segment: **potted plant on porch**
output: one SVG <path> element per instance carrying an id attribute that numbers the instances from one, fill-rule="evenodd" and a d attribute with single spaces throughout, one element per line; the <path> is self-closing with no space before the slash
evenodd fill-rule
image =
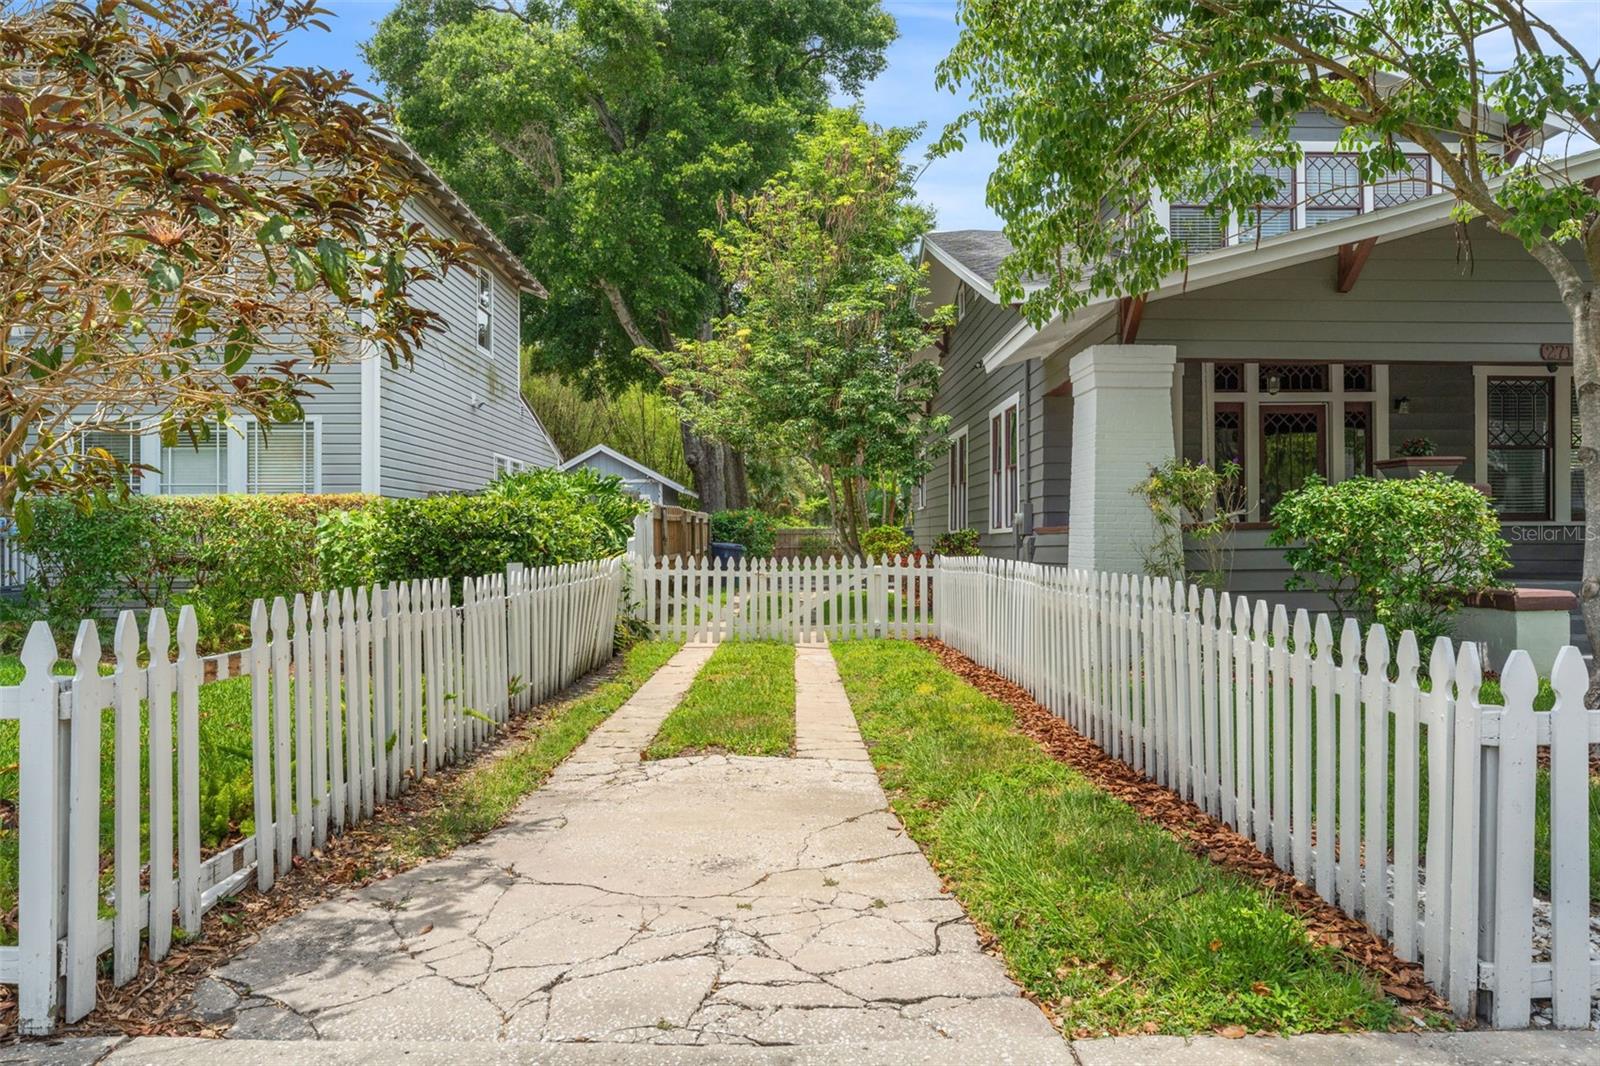
<path id="1" fill-rule="evenodd" d="M 1375 461 L 1373 466 L 1381 477 L 1399 479 L 1414 478 L 1424 473 L 1432 472 L 1450 476 L 1465 462 L 1465 457 L 1457 455 L 1437 455 L 1434 442 L 1425 436 L 1404 439 L 1397 448 L 1395 457 Z"/>

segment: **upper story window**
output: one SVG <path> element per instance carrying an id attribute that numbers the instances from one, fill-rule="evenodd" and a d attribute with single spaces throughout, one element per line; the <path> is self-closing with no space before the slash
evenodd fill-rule
<path id="1" fill-rule="evenodd" d="M 970 308 L 974 293 L 970 285 L 964 282 L 958 282 L 956 294 L 956 304 L 957 320 L 965 318 Z"/>
<path id="2" fill-rule="evenodd" d="M 1304 160 L 1305 186 L 1305 217 L 1308 227 L 1360 213 L 1364 205 L 1364 194 L 1357 161 L 1353 155 L 1329 153 L 1307 153 Z"/>
<path id="3" fill-rule="evenodd" d="M 1329 151 L 1307 151 L 1298 166 L 1277 166 L 1260 161 L 1254 172 L 1274 176 L 1279 193 L 1243 218 L 1229 221 L 1210 214 L 1206 204 L 1174 201 L 1168 207 L 1168 231 L 1185 245 L 1191 254 L 1202 254 L 1230 244 L 1252 243 L 1288 232 L 1406 203 L 1429 195 L 1447 185 L 1427 154 L 1407 154 L 1407 171 L 1391 174 L 1372 184 L 1362 182 L 1357 154 Z"/>
<path id="4" fill-rule="evenodd" d="M 478 348 L 486 353 L 492 349 L 492 338 L 494 299 L 493 276 L 487 268 L 480 267 L 477 272 L 477 311 L 476 340 Z"/>
<path id="5" fill-rule="evenodd" d="M 1274 179 L 1278 194 L 1260 202 L 1246 219 L 1240 235 L 1241 241 L 1245 242 L 1273 237 L 1289 232 L 1295 228 L 1296 182 L 1296 168 L 1258 161 L 1253 168 L 1254 173 Z"/>

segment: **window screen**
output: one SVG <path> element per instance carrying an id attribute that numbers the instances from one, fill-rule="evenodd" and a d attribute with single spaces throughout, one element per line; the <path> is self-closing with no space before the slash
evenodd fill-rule
<path id="1" fill-rule="evenodd" d="M 1550 484 L 1552 441 L 1551 413 L 1552 381 L 1546 377 L 1490 378 L 1487 384 L 1487 472 L 1496 507 L 1502 516 L 1544 521 L 1550 518 Z"/>

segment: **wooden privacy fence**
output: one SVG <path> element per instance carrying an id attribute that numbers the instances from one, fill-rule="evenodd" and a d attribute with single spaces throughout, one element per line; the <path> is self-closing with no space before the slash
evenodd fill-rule
<path id="1" fill-rule="evenodd" d="M 1557 1027 L 1587 1028 L 1600 970 L 1590 946 L 1589 745 L 1600 742 L 1600 713 L 1583 706 L 1589 677 L 1579 652 L 1568 646 L 1555 660 L 1552 709 L 1534 710 L 1540 682 L 1525 651 L 1512 654 L 1501 681 L 1505 705 L 1484 703 L 1477 649 L 1437 640 L 1419 680 L 1420 648 L 1409 630 L 1392 647 L 1381 625 L 1362 633 L 1348 620 L 1336 638 L 1328 619 L 1179 584 L 987 559 L 947 559 L 937 569 L 940 638 L 1019 684 L 1110 754 L 1226 822 L 1325 899 L 1389 939 L 1400 956 L 1417 962 L 1463 1018 L 1482 1011 L 1499 1027 L 1527 1027 L 1533 999 L 1548 999 Z M 1537 804 L 1548 810 L 1548 890 L 1535 897 Z M 1534 928 L 1548 912 L 1548 950 L 1535 953 Z M 1547 748 L 1547 772 L 1539 768 L 1538 749 Z"/>
<path id="2" fill-rule="evenodd" d="M 529 708 L 610 656 L 623 575 L 620 558 L 465 579 L 455 606 L 447 580 L 423 580 L 256 603 L 239 673 L 249 675 L 254 834 L 206 857 L 201 850 L 199 736 L 201 691 L 228 677 L 231 654 L 199 656 L 194 608 L 180 610 L 174 659 L 168 614 L 154 609 L 142 635 L 131 611 L 120 614 L 113 639 L 115 669 L 103 675 L 101 638 L 93 621 L 81 623 L 73 648 L 71 677 L 56 676 L 56 642 L 45 623 L 35 623 L 23 647 L 24 678 L 20 685 L 0 688 L 0 718 L 20 721 L 18 945 L 0 948 L 0 981 L 18 985 L 21 1031 L 38 1035 L 86 1016 L 95 1006 L 98 957 L 112 952 L 112 979 L 118 987 L 136 976 L 146 933 L 150 961 L 167 956 L 175 928 L 195 932 L 205 911 L 252 881 L 262 891 L 331 835 L 361 821 L 425 773 L 461 759 L 489 739 L 512 712 Z M 112 850 L 102 855 L 102 713 L 110 719 Z"/>
<path id="3" fill-rule="evenodd" d="M 635 561 L 633 599 L 643 619 L 662 637 L 683 640 L 714 640 L 743 637 L 798 642 L 855 637 L 911 637 L 931 635 L 935 572 L 929 559 L 906 557 L 886 560 L 800 559 L 659 559 Z"/>

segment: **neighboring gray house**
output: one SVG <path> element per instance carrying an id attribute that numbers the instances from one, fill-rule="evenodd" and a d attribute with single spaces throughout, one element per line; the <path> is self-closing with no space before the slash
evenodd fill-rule
<path id="1" fill-rule="evenodd" d="M 681 495 L 689 495 L 689 490 L 679 483 L 603 444 L 599 444 L 559 465 L 562 470 L 589 468 L 601 473 L 621 477 L 625 490 L 643 499 L 660 506 L 677 506 Z"/>
<path id="2" fill-rule="evenodd" d="M 1010 249 L 998 231 L 929 233 L 922 244 L 935 303 L 956 303 L 960 318 L 937 348 L 944 373 L 933 410 L 951 416 L 950 448 L 918 489 L 913 531 L 920 546 L 948 529 L 976 528 L 986 554 L 1136 573 L 1151 532 L 1148 512 L 1129 490 L 1156 463 L 1175 454 L 1203 463 L 1235 458 L 1248 484 L 1249 519 L 1236 537 L 1232 589 L 1296 603 L 1282 592 L 1287 572 L 1281 552 L 1265 546 L 1271 505 L 1314 471 L 1332 480 L 1369 473 L 1407 437 L 1429 436 L 1440 453 L 1464 456 L 1457 477 L 1489 485 L 1512 547 L 1513 581 L 1576 588 L 1584 533 L 1570 356 L 1571 324 L 1549 276 L 1518 243 L 1477 222 L 1459 228 L 1449 216 L 1455 201 L 1426 155 L 1416 152 L 1412 174 L 1375 187 L 1361 183 L 1352 159 L 1337 152 L 1339 128 L 1319 113 L 1302 115 L 1304 161 L 1282 171 L 1283 201 L 1262 211 L 1261 234 L 1229 232 L 1197 206 L 1156 202 L 1156 210 L 1191 247 L 1190 268 L 1139 299 L 1094 298 L 1084 307 L 1035 329 L 993 291 L 998 266 Z M 1600 175 L 1600 152 L 1568 161 L 1577 176 Z"/>
<path id="3" fill-rule="evenodd" d="M 306 419 L 302 423 L 273 425 L 265 436 L 249 417 L 236 417 L 228 428 L 197 447 L 186 441 L 165 449 L 154 432 L 141 437 L 111 432 L 86 433 L 86 446 L 104 447 L 125 460 L 150 465 L 136 489 L 148 494 L 365 492 L 394 497 L 479 489 L 503 471 L 557 465 L 562 457 L 520 390 L 520 295 L 545 296 L 540 283 L 409 146 L 395 137 L 394 152 L 420 178 L 427 191 L 408 204 L 407 213 L 437 234 L 474 245 L 479 255 L 469 269 L 453 269 L 441 280 L 415 284 L 411 298 L 440 315 L 443 330 L 427 333 L 412 364 L 395 369 L 376 354 L 337 363 L 318 374 L 330 384 L 305 399 Z"/>

